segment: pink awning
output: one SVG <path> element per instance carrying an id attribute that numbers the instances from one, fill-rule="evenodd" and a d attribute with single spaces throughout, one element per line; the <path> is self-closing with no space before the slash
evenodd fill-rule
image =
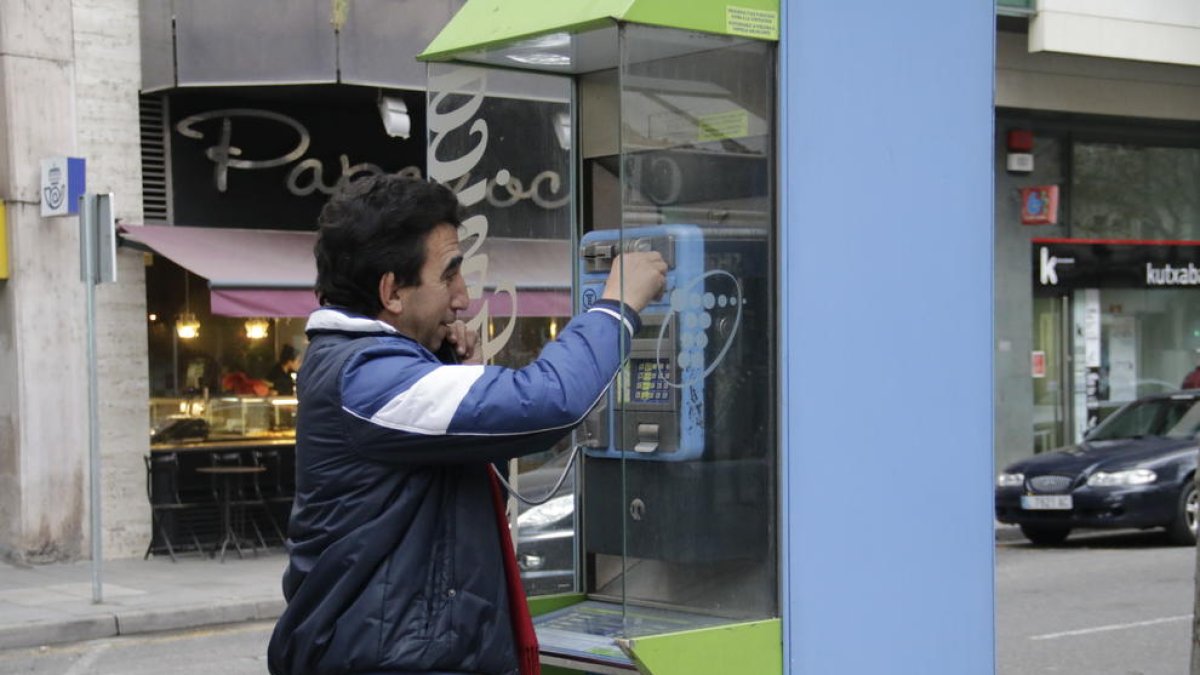
<path id="1" fill-rule="evenodd" d="M 214 288 L 210 290 L 211 312 L 216 315 L 239 317 L 304 317 L 319 307 L 314 291 L 310 289 L 301 290 L 283 289 L 224 289 Z"/>
<path id="2" fill-rule="evenodd" d="M 209 281 L 212 314 L 239 317 L 303 317 L 318 307 L 313 290 L 316 274 L 313 252 L 316 232 L 122 224 L 119 228 L 123 238 L 137 242 Z M 492 294 L 498 280 L 516 287 L 518 316 L 570 316 L 570 246 L 566 240 L 513 239 L 493 237 L 486 241 L 483 249 L 488 261 L 485 278 L 468 278 L 468 283 L 483 283 L 490 316 L 500 318 L 512 315 L 512 297 L 506 293 Z M 474 301 L 463 317 L 475 316 L 484 300 Z"/>
<path id="3" fill-rule="evenodd" d="M 212 313 L 219 315 L 246 317 L 290 317 L 305 316 L 318 306 L 313 291 L 316 274 L 313 248 L 316 232 L 146 225 L 120 225 L 122 235 L 151 249 L 191 272 L 210 281 Z"/>

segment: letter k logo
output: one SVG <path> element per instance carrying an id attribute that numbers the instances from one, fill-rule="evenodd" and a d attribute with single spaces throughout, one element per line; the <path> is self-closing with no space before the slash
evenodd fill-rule
<path id="1" fill-rule="evenodd" d="M 1058 258 L 1050 255 L 1048 248 L 1041 246 L 1040 251 L 1039 277 L 1041 285 L 1058 285 L 1058 279 L 1056 269 L 1058 262 Z"/>

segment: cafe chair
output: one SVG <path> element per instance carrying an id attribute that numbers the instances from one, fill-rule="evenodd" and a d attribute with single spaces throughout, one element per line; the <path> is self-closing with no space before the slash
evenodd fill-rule
<path id="1" fill-rule="evenodd" d="M 255 464 L 264 468 L 264 473 L 255 475 L 252 485 L 258 498 L 265 504 L 270 524 L 282 546 L 286 539 L 284 532 L 293 501 L 294 496 L 285 479 L 283 460 L 278 450 L 266 449 L 251 452 L 251 456 Z"/>
<path id="2" fill-rule="evenodd" d="M 156 535 L 173 562 L 177 562 L 175 537 L 184 529 L 188 533 L 195 551 L 200 552 L 204 550 L 187 516 L 207 506 L 198 502 L 185 502 L 181 500 L 179 489 L 179 459 L 177 453 L 153 453 L 144 456 L 146 471 L 146 493 L 152 512 L 152 523 L 151 540 L 143 557 L 147 559 L 155 551 Z"/>

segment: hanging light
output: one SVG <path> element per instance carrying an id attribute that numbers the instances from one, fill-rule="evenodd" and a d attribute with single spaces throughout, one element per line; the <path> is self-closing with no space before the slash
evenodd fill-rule
<path id="1" fill-rule="evenodd" d="M 178 337 L 186 340 L 198 337 L 200 327 L 200 323 L 194 314 L 190 312 L 184 312 L 177 320 L 175 326 Z"/>
<path id="2" fill-rule="evenodd" d="M 185 301 L 185 311 L 178 318 L 175 325 L 177 335 L 181 339 L 189 340 L 198 337 L 200 327 L 200 323 L 196 317 L 190 310 L 190 297 L 189 280 L 187 270 L 184 271 Z"/>
<path id="3" fill-rule="evenodd" d="M 558 326 L 555 318 L 551 318 L 549 326 L 549 338 L 552 340 L 556 339 Z"/>
<path id="4" fill-rule="evenodd" d="M 267 337 L 269 328 L 269 323 L 267 319 L 263 318 L 252 318 L 245 321 L 244 326 L 247 338 L 253 340 L 258 340 Z"/>

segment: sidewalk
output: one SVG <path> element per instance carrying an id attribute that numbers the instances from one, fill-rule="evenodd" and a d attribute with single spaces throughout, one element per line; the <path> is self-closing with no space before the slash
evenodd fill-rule
<path id="1" fill-rule="evenodd" d="M 177 564 L 165 557 L 105 561 L 102 568 L 103 604 L 92 604 L 92 573 L 90 561 L 27 567 L 0 563 L 0 649 L 97 639 L 123 635 L 276 618 L 284 607 L 281 590 L 281 577 L 287 558 L 279 551 L 241 558 L 227 556 L 224 563 L 194 554 L 180 556 Z"/>
<path id="2" fill-rule="evenodd" d="M 180 556 L 177 564 L 164 557 L 104 561 L 102 573 L 104 588 L 102 605 L 92 604 L 91 565 L 87 561 L 29 567 L 0 563 L 0 649 L 99 639 L 134 634 L 276 618 L 284 607 L 280 585 L 287 557 L 280 551 L 242 558 L 227 557 L 224 563 L 191 554 Z M 996 541 L 1012 541 L 1022 538 L 1017 527 L 996 524 Z"/>

